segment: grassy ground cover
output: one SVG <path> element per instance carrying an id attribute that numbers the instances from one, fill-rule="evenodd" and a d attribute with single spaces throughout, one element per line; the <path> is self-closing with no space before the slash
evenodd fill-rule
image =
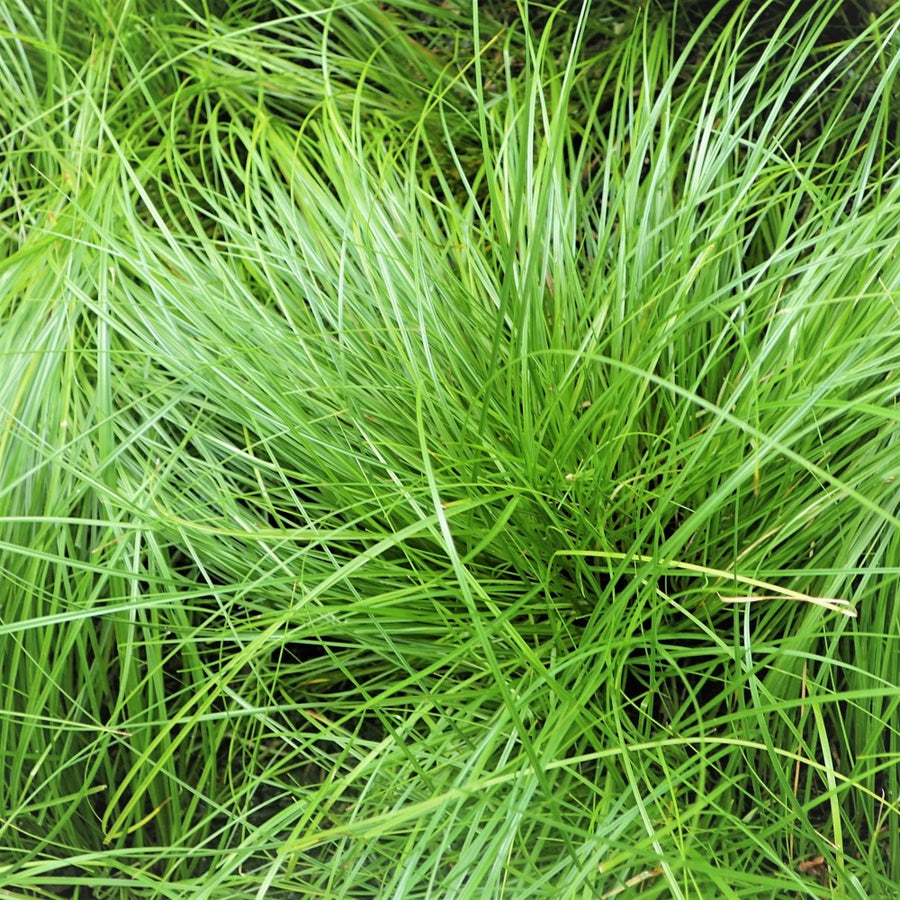
<path id="1" fill-rule="evenodd" d="M 71 0 L 35 13 L 31 2 L 0 3 L 0 580 L 0 895 L 96 898 L 893 897 L 900 879 L 900 406 L 900 120 L 900 9 L 849 19 L 848 4 L 721 4 L 707 14 L 650 3 L 478 4 Z"/>

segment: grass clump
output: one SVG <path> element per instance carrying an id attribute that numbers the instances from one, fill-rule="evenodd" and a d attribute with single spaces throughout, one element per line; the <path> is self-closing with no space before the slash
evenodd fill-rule
<path id="1" fill-rule="evenodd" d="M 897 403 L 900 192 L 895 110 L 899 16 L 894 9 L 837 43 L 822 10 L 779 17 L 765 34 L 746 3 L 685 35 L 678 12 L 599 3 L 552 8 L 360 3 L 313 11 L 300 4 L 80 3 L 38 17 L 15 2 L 5 12 L 1 68 L 6 101 L 0 265 L 2 667 L 0 881 L 18 894 L 117 897 L 615 897 L 889 896 L 898 880 L 898 578 L 900 574 Z"/>

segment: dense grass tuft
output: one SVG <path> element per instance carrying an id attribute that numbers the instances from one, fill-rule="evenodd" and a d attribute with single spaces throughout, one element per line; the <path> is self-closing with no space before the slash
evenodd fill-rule
<path id="1" fill-rule="evenodd" d="M 17 896 L 138 897 L 890 897 L 900 879 L 900 428 L 900 178 L 900 6 L 836 39 L 838 2 L 773 16 L 771 4 L 722 4 L 699 23 L 655 4 L 428 4 L 202 3 L 78 0 L 39 14 L 15 0 L 1 14 L 0 206 L 0 642 L 0 883 Z"/>

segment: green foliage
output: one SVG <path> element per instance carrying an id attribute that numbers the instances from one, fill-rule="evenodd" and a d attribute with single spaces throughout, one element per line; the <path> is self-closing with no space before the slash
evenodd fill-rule
<path id="1" fill-rule="evenodd" d="M 650 4 L 364 3 L 70 1 L 37 14 L 17 0 L 0 9 L 0 74 L 6 127 L 0 139 L 0 710 L 0 882 L 16 897 L 90 888 L 96 897 L 890 897 L 900 879 L 900 610 L 900 410 L 898 8 L 851 36 L 835 42 L 828 8 L 767 17 L 745 2 L 686 31 L 682 13 Z"/>

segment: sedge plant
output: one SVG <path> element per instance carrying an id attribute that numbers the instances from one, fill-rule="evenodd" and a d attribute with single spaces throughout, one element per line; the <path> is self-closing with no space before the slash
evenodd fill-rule
<path id="1" fill-rule="evenodd" d="M 895 7 L 835 39 L 838 5 L 721 4 L 699 23 L 659 4 L 258 3 L 73 0 L 38 13 L 16 0 L 2 9 L 3 193 L 0 247 L 0 642 L 0 884 L 12 896 L 135 898 L 444 897 L 888 897 L 900 879 L 900 619 L 896 599 L 900 575 L 900 294 L 897 84 L 900 13 Z"/>

